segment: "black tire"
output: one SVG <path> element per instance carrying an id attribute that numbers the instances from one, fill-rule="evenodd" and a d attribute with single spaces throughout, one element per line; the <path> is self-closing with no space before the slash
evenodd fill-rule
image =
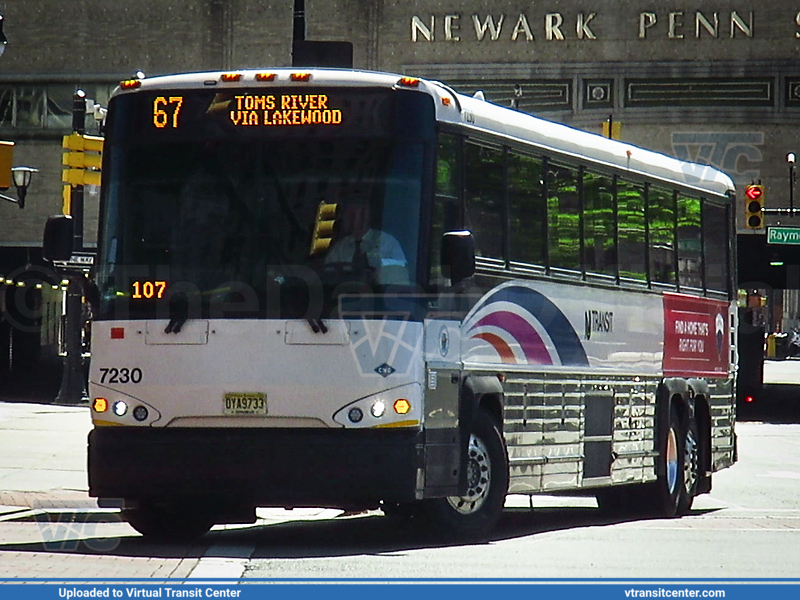
<path id="1" fill-rule="evenodd" d="M 688 423 L 682 419 L 676 407 L 672 405 L 668 425 L 659 434 L 659 461 L 657 481 L 645 485 L 642 491 L 642 508 L 647 512 L 663 517 L 671 518 L 686 513 L 690 508 L 697 488 L 698 472 L 698 439 L 696 423 L 692 420 Z"/>
<path id="2" fill-rule="evenodd" d="M 425 514 L 438 530 L 449 536 L 474 539 L 486 536 L 494 526 L 502 514 L 509 481 L 507 452 L 500 428 L 495 419 L 485 410 L 479 409 L 475 417 L 469 441 L 467 473 L 468 489 L 466 496 L 441 498 L 427 502 L 425 506 Z"/>
<path id="3" fill-rule="evenodd" d="M 122 511 L 122 517 L 138 532 L 147 538 L 159 541 L 185 541 L 198 538 L 208 532 L 214 523 L 210 515 L 198 510 L 193 510 L 189 507 L 154 503 L 152 504 L 144 504 L 134 509 L 126 509 Z"/>

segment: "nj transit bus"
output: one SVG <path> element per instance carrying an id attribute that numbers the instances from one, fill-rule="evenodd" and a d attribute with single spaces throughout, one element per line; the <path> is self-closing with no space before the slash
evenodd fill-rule
<path id="1" fill-rule="evenodd" d="M 734 188 L 730 177 L 708 166 L 692 164 L 462 95 L 440 82 L 354 70 L 276 70 L 167 75 L 123 82 L 109 103 L 103 166 L 99 256 L 88 294 L 95 299 L 90 380 L 93 427 L 88 440 L 89 486 L 101 506 L 118 507 L 132 526 L 146 536 L 197 536 L 217 523 L 254 522 L 256 507 L 336 507 L 351 510 L 375 509 L 433 524 L 449 535 L 486 537 L 501 516 L 507 494 L 594 494 L 601 509 L 672 516 L 688 512 L 695 496 L 710 491 L 713 473 L 736 461 L 735 419 Z M 70 218 L 55 218 L 48 226 L 44 248 L 50 257 L 69 252 Z"/>

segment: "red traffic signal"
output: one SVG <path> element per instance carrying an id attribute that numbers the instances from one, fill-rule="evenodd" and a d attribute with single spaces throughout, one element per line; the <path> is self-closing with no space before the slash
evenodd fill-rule
<path id="1" fill-rule="evenodd" d="M 744 193 L 745 197 L 745 226 L 749 229 L 762 229 L 764 225 L 763 207 L 764 201 L 764 189 L 763 185 L 757 184 L 752 184 L 745 187 Z"/>
<path id="2" fill-rule="evenodd" d="M 756 185 L 748 185 L 745 190 L 745 194 L 748 199 L 755 200 L 760 199 L 763 195 L 763 190 L 762 186 Z"/>

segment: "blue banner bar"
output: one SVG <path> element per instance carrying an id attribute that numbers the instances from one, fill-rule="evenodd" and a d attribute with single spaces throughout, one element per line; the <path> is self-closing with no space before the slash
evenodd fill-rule
<path id="1" fill-rule="evenodd" d="M 800 580 L 766 580 L 717 583 L 709 580 L 678 582 L 669 579 L 657 584 L 650 581 L 612 582 L 606 583 L 598 580 L 553 582 L 527 581 L 456 582 L 452 581 L 411 583 L 405 582 L 376 583 L 372 580 L 359 583 L 331 580 L 323 583 L 318 580 L 274 583 L 256 580 L 251 584 L 213 581 L 197 582 L 183 580 L 167 583 L 134 582 L 122 584 L 84 584 L 56 583 L 49 580 L 28 580 L 30 584 L 8 583 L 0 585 L 0 598 L 27 600 L 162 599 L 220 599 L 235 598 L 239 600 L 375 600 L 439 600 L 476 594 L 525 594 L 525 598 L 534 595 L 537 600 L 606 600 L 696 598 L 720 598 L 731 600 L 768 598 L 772 600 L 796 600 L 800 591 Z"/>

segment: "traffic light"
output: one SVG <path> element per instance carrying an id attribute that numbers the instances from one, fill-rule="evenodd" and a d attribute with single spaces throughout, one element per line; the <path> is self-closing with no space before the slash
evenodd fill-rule
<path id="1" fill-rule="evenodd" d="M 0 190 L 5 190 L 10 188 L 13 182 L 12 173 L 14 146 L 14 142 L 6 141 L 0 141 Z"/>
<path id="2" fill-rule="evenodd" d="M 62 146 L 66 151 L 62 154 L 62 164 L 67 168 L 62 173 L 62 180 L 65 184 L 63 195 L 63 214 L 71 214 L 71 186 L 100 185 L 101 181 L 101 169 L 104 138 L 78 133 L 73 133 L 63 137 Z"/>
<path id="3" fill-rule="evenodd" d="M 331 244 L 334 233 L 334 228 L 337 210 L 337 204 L 321 201 L 318 207 L 312 239 L 310 252 L 310 256 L 326 252 Z"/>
<path id="4" fill-rule="evenodd" d="M 748 229 L 762 229 L 764 226 L 763 210 L 764 206 L 764 187 L 760 184 L 751 184 L 746 186 L 744 191 L 745 211 L 745 224 Z"/>

